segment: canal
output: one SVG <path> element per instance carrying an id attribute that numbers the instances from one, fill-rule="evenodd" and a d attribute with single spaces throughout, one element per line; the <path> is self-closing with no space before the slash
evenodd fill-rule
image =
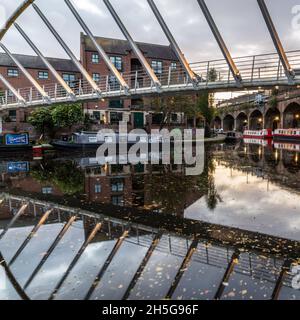
<path id="1" fill-rule="evenodd" d="M 299 282 L 297 277 L 300 261 L 300 150 L 299 145 L 262 143 L 247 141 L 233 145 L 219 144 L 206 145 L 204 172 L 197 176 L 187 176 L 184 165 L 151 165 L 147 164 L 129 165 L 99 165 L 93 154 L 87 153 L 66 154 L 59 152 L 47 155 L 44 159 L 33 160 L 31 153 L 13 154 L 1 154 L 0 159 L 0 251 L 1 255 L 0 274 L 0 299 L 89 299 L 93 300 L 146 299 L 203 300 L 210 299 L 239 300 L 300 299 Z"/>

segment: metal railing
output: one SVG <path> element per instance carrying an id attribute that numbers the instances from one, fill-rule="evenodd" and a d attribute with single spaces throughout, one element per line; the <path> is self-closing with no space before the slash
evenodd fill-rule
<path id="1" fill-rule="evenodd" d="M 76 101 L 81 102 L 109 98 L 120 98 L 128 95 L 140 96 L 150 94 L 157 93 L 157 88 L 144 70 L 140 70 L 132 72 L 127 72 L 122 74 L 125 81 L 129 84 L 130 89 L 128 93 L 120 85 L 116 78 L 112 75 L 102 76 L 97 84 L 101 91 L 101 94 L 95 91 L 86 80 L 82 79 L 73 82 L 69 84 L 75 94 L 75 98 L 69 95 L 63 87 L 57 83 L 49 84 L 42 87 L 50 98 L 50 102 L 45 99 L 41 95 L 34 87 L 30 87 L 18 89 L 19 94 L 24 98 L 25 104 L 17 99 L 8 89 L 0 99 L 0 110 L 18 107 L 22 107 L 45 106 L 51 104 Z M 232 88 L 241 89 L 241 85 L 237 83 L 232 74 L 225 59 L 191 63 L 190 66 L 199 81 L 196 86 L 187 75 L 183 68 L 179 66 L 175 69 L 171 67 L 166 67 L 159 70 L 156 74 L 161 84 L 160 93 L 169 93 L 208 90 L 216 90 Z M 241 84 L 243 88 L 254 88 L 267 87 L 279 85 L 296 85 L 300 84 L 300 51 L 295 51 L 287 52 L 287 55 L 293 68 L 296 72 L 294 83 L 289 82 L 277 53 L 271 54 L 259 55 L 235 58 L 234 61 L 240 71 L 242 80 Z"/>

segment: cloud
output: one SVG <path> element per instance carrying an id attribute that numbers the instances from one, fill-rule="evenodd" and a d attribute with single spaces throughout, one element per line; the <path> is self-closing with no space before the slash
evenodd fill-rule
<path id="1" fill-rule="evenodd" d="M 233 56 L 274 52 L 274 47 L 257 4 L 257 0 L 226 0 L 222 1 L 216 0 L 206 0 L 207 4 Z M 191 61 L 201 61 L 209 59 L 217 59 L 222 57 L 221 53 L 196 0 L 156 0 L 156 4 L 186 56 Z M 146 0 L 110 0 L 130 32 L 137 41 L 148 42 L 156 42 L 162 44 L 169 44 Z M 76 7 L 96 36 L 123 38 L 122 34 L 103 2 L 99 0 L 72 0 Z M 81 30 L 73 16 L 62 0 L 47 1 L 43 0 L 37 0 L 37 3 L 51 20 L 78 57 L 79 55 L 79 34 Z M 292 30 L 292 22 L 295 17 L 292 10 L 299 0 L 273 1 L 268 0 L 267 3 L 286 50 L 300 49 L 300 30 Z M 34 39 L 37 45 L 50 55 L 64 56 L 60 47 L 54 39 L 46 33 L 45 28 L 33 10 L 29 9 L 19 19 L 24 27 Z M 16 33 L 10 31 L 5 38 L 5 42 L 11 50 L 15 52 L 32 53 L 16 35 Z M 6 11 L 6 16 L 12 12 L 22 0 L 14 1 L 0 0 L 0 7 Z"/>

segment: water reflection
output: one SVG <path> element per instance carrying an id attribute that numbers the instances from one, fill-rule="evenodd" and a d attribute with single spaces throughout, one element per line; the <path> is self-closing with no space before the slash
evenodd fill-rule
<path id="1" fill-rule="evenodd" d="M 6 200 L 1 205 L 0 228 L 2 232 L 24 203 L 28 203 L 25 213 L 15 220 L 0 241 L 0 251 L 7 266 L 0 269 L 0 299 L 17 299 L 27 297 L 31 299 L 165 299 L 300 299 L 299 291 L 292 288 L 292 266 L 298 263 L 300 234 L 299 205 L 299 168 L 298 148 L 290 145 L 250 144 L 242 143 L 238 145 L 213 145 L 207 147 L 204 172 L 199 176 L 185 176 L 185 166 L 165 165 L 99 165 L 91 154 L 78 154 L 73 156 L 58 154 L 40 161 L 33 161 L 27 154 L 15 159 L 1 159 L 1 189 Z M 40 221 L 52 207 L 44 222 Z M 40 222 L 39 228 L 34 227 Z"/>

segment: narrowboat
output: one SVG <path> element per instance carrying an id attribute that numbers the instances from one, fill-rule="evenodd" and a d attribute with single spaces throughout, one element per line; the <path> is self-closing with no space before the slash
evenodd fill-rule
<path id="1" fill-rule="evenodd" d="M 289 143 L 285 143 L 275 142 L 274 144 L 274 148 L 278 150 L 283 150 L 296 152 L 300 152 L 300 144 Z"/>
<path id="2" fill-rule="evenodd" d="M 274 135 L 274 140 L 279 141 L 287 141 L 285 142 L 291 141 L 295 142 L 300 143 L 300 130 L 299 128 L 297 129 L 279 129 L 275 130 Z"/>
<path id="3" fill-rule="evenodd" d="M 158 136 L 151 136 L 147 135 L 143 136 L 132 134 L 123 134 L 125 135 L 117 134 L 108 134 L 104 135 L 97 132 L 83 132 L 79 133 L 74 133 L 70 136 L 63 136 L 58 140 L 53 140 L 51 143 L 52 146 L 58 149 L 73 149 L 94 150 L 98 148 L 105 143 L 110 144 L 116 144 L 118 145 L 123 143 L 129 145 L 133 145 L 139 142 L 147 144 L 155 143 L 159 143 L 162 141 L 162 137 Z"/>
<path id="4" fill-rule="evenodd" d="M 0 135 L 0 150 L 1 152 L 5 152 L 10 151 L 8 152 L 21 151 L 30 150 L 32 149 L 32 145 L 29 140 L 29 134 L 26 132 L 22 133 L 7 133 Z"/>
<path id="5" fill-rule="evenodd" d="M 272 146 L 272 141 L 271 139 L 267 139 L 251 138 L 245 138 L 243 139 L 245 144 L 251 144 L 263 146 L 263 147 Z"/>
<path id="6" fill-rule="evenodd" d="M 265 129 L 261 130 L 245 130 L 243 134 L 244 139 L 245 138 L 259 139 L 272 139 L 273 137 L 273 133 L 272 129 Z"/>

